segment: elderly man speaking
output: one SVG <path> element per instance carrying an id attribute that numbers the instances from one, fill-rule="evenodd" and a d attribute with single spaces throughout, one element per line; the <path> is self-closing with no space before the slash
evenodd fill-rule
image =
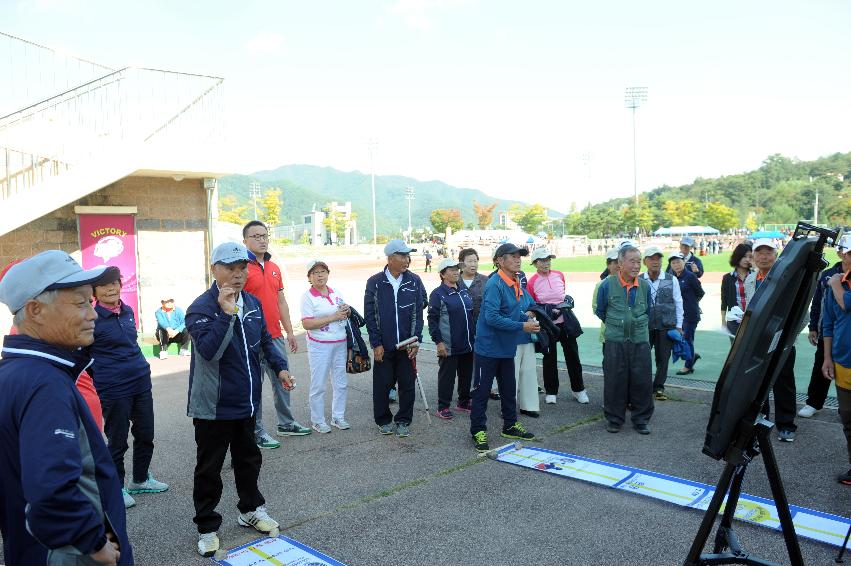
<path id="1" fill-rule="evenodd" d="M 11 310 L 19 335 L 5 336 L 0 363 L 0 503 L 0 530 L 3 534 L 5 563 L 11 565 L 50 564 L 88 564 L 133 565 L 133 557 L 126 531 L 124 503 L 116 469 L 99 428 L 74 384 L 78 376 L 92 361 L 82 348 L 92 344 L 97 316 L 91 304 L 93 289 L 106 268 L 85 271 L 65 252 L 50 249 L 12 267 L 0 283 L 0 301 Z"/>

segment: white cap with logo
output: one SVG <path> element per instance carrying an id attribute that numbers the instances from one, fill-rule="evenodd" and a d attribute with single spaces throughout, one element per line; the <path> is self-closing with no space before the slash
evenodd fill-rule
<path id="1" fill-rule="evenodd" d="M 556 256 L 548 251 L 546 247 L 539 247 L 532 252 L 530 256 L 530 260 L 533 264 L 536 260 L 549 259 L 554 259 Z"/>
<path id="2" fill-rule="evenodd" d="M 759 238 L 754 240 L 752 248 L 755 252 L 759 247 L 769 247 L 772 249 L 777 250 L 777 245 L 773 239 L 769 238 Z"/>

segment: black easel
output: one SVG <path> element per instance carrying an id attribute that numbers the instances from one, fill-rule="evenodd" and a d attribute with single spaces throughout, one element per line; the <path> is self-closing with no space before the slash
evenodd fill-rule
<path id="1" fill-rule="evenodd" d="M 835 561 L 837 563 L 842 563 L 844 562 L 843 558 L 848 542 L 851 537 L 851 525 L 849 528 L 842 545 L 842 547 Z"/>
<path id="2" fill-rule="evenodd" d="M 762 452 L 768 478 L 792 566 L 804 565 L 786 495 L 781 480 L 770 437 L 774 424 L 759 416 L 755 423 L 743 424 L 747 428 L 740 437 L 742 441 L 732 447 L 725 468 L 717 485 L 715 492 L 684 564 L 688 566 L 723 564 L 740 564 L 762 566 L 776 566 L 776 564 L 748 554 L 741 546 L 732 526 L 732 522 L 741 492 L 742 483 L 749 463 Z M 707 555 L 702 552 L 728 492 L 729 496 L 715 538 L 713 552 Z"/>

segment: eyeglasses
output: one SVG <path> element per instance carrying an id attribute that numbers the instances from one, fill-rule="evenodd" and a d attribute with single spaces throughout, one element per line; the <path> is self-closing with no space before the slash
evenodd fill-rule
<path id="1" fill-rule="evenodd" d="M 254 234 L 256 235 L 251 235 L 247 237 L 254 239 L 256 241 L 268 241 L 269 237 L 268 234 Z"/>

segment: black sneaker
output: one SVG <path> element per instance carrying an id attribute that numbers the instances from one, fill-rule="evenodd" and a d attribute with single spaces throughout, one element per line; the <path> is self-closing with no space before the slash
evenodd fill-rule
<path id="1" fill-rule="evenodd" d="M 605 430 L 610 433 L 617 433 L 621 431 L 622 425 L 609 421 L 608 421 L 605 427 Z"/>
<path id="2" fill-rule="evenodd" d="M 642 435 L 648 435 L 650 434 L 650 430 L 647 424 L 645 423 L 641 423 L 639 424 L 635 424 L 634 427 L 637 432 Z"/>
<path id="3" fill-rule="evenodd" d="M 490 450 L 487 437 L 487 431 L 479 431 L 473 435 L 474 446 L 477 452 L 486 452 Z"/>
<path id="4" fill-rule="evenodd" d="M 521 409 L 518 413 L 528 416 L 532 418 L 539 418 L 540 414 L 539 412 L 535 411 L 529 411 Z"/>
<path id="5" fill-rule="evenodd" d="M 499 393 L 495 391 L 491 391 L 489 394 L 489 398 L 493 400 L 500 400 L 501 398 Z"/>
<path id="6" fill-rule="evenodd" d="M 545 389 L 539 386 L 538 385 L 537 389 L 539 396 L 540 394 L 544 394 L 546 393 Z"/>
<path id="7" fill-rule="evenodd" d="M 519 422 L 515 422 L 512 426 L 503 428 L 501 434 L 502 437 L 520 440 L 534 440 L 536 435 L 526 430 L 524 426 Z"/>
<path id="8" fill-rule="evenodd" d="M 838 476 L 837 477 L 838 482 L 843 484 L 846 485 L 851 485 L 851 470 L 850 468 L 847 472 Z"/>

